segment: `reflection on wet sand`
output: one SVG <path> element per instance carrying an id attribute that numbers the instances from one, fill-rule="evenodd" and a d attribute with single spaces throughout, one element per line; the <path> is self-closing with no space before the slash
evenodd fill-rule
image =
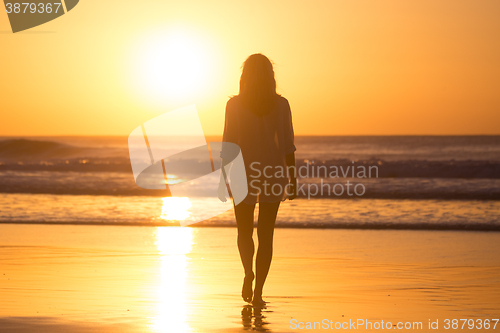
<path id="1" fill-rule="evenodd" d="M 264 308 L 254 307 L 250 305 L 245 305 L 241 311 L 242 325 L 245 330 L 263 331 L 271 331 L 268 327 L 269 323 L 266 319 L 267 317 L 261 313 L 271 312 Z"/>
<path id="2" fill-rule="evenodd" d="M 186 255 L 191 251 L 193 242 L 193 230 L 189 228 L 177 227 L 159 227 L 156 231 L 156 246 L 160 255 L 160 283 L 155 291 L 157 300 L 156 315 L 152 318 L 150 327 L 152 332 L 173 332 L 192 331 L 186 321 L 188 311 L 186 301 L 187 296 L 186 293 L 188 288 L 187 281 L 189 260 Z"/>

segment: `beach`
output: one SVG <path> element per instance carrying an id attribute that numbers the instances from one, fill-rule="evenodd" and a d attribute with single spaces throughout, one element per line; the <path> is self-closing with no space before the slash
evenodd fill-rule
<path id="1" fill-rule="evenodd" d="M 0 332 L 225 332 L 258 331 L 280 332 L 353 330 L 362 331 L 397 330 L 447 332 L 498 330 L 495 320 L 500 317 L 500 249 L 499 136 L 299 137 L 297 163 L 305 172 L 299 179 L 299 198 L 281 203 L 276 223 L 273 261 L 264 289 L 265 310 L 252 308 L 241 299 L 243 271 L 236 243 L 236 223 L 230 201 L 226 212 L 212 213 L 213 199 L 204 196 L 207 186 L 197 178 L 189 181 L 196 190 L 191 197 L 167 197 L 164 191 L 139 188 L 133 180 L 125 137 L 86 137 L 8 138 L 0 143 Z M 365 178 L 351 172 L 376 166 L 377 176 Z M 365 194 L 357 195 L 353 184 L 349 197 L 347 183 L 361 184 Z M 201 221 L 195 220 L 200 212 L 214 217 Z M 318 173 L 339 169 L 339 177 Z M 342 195 L 335 194 L 342 186 L 347 191 Z M 187 227 L 180 227 L 181 221 L 192 223 Z"/>
<path id="2" fill-rule="evenodd" d="M 421 322 L 426 332 L 429 321 L 438 321 L 440 331 L 445 331 L 445 319 L 467 319 L 482 320 L 498 318 L 500 313 L 500 234 L 496 232 L 464 231 L 304 229 L 280 228 L 275 231 L 274 259 L 264 291 L 264 299 L 269 302 L 266 309 L 252 310 L 240 297 L 243 272 L 237 250 L 235 228 L 45 225 L 1 224 L 0 229 L 0 272 L 2 301 L 0 305 L 0 332 L 236 332 L 246 330 L 278 332 L 300 331 L 299 326 L 326 320 L 332 324 L 360 320 L 395 325 L 400 322 Z M 361 325 L 357 330 L 371 331 Z"/>

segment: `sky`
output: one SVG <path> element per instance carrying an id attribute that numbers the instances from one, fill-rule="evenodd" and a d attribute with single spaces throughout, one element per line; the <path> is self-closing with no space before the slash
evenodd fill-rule
<path id="1" fill-rule="evenodd" d="M 237 94 L 242 62 L 252 53 L 263 53 L 274 62 L 278 91 L 290 101 L 296 135 L 433 135 L 500 134 L 500 0 L 420 0 L 398 1 L 394 0 L 248 1 L 180 1 L 144 0 L 139 2 L 110 0 L 82 0 L 71 12 L 40 26 L 13 35 L 4 6 L 0 3 L 0 136 L 81 135 L 127 135 L 140 124 L 162 113 L 195 103 L 206 135 L 222 135 L 225 104 L 230 96 Z"/>

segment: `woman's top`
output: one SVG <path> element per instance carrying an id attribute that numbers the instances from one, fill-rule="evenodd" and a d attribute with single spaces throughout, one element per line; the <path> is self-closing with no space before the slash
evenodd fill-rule
<path id="1" fill-rule="evenodd" d="M 287 193 L 291 195 L 291 189 L 287 188 L 289 181 L 285 155 L 293 153 L 296 149 L 294 142 L 294 134 L 290 106 L 287 99 L 281 96 L 277 96 L 277 102 L 275 108 L 267 114 L 260 116 L 255 114 L 247 107 L 242 104 L 239 96 L 235 96 L 228 101 L 226 107 L 223 141 L 237 144 L 241 150 L 245 166 L 248 188 L 248 196 L 242 201 L 248 204 L 254 204 L 258 202 L 278 202 L 286 199 Z M 221 158 L 226 159 L 225 154 L 224 148 L 221 153 Z"/>

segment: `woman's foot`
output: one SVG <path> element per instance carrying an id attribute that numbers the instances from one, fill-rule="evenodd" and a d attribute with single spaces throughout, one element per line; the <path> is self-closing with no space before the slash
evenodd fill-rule
<path id="1" fill-rule="evenodd" d="M 252 285 L 254 278 L 254 274 L 253 272 L 250 274 L 245 276 L 242 289 L 242 297 L 245 301 L 250 303 L 252 300 L 253 294 Z"/>
<path id="2" fill-rule="evenodd" d="M 252 299 L 252 304 L 253 306 L 258 308 L 262 308 L 266 306 L 266 302 L 262 299 L 262 296 L 254 296 L 253 301 Z"/>

